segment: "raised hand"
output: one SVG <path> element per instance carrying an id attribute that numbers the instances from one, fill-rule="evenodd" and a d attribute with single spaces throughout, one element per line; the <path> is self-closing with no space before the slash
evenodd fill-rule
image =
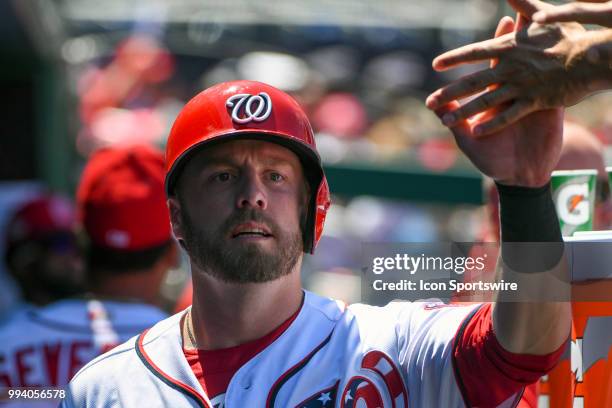
<path id="1" fill-rule="evenodd" d="M 454 126 L 459 122 L 486 110 L 503 105 L 504 109 L 488 121 L 481 123 L 476 135 L 485 135 L 494 133 L 536 111 L 575 104 L 591 92 L 587 79 L 581 79 L 576 60 L 584 57 L 576 45 L 575 39 L 586 31 L 578 24 L 567 23 L 556 25 L 542 25 L 530 23 L 521 30 L 492 39 L 462 47 L 443 54 L 434 60 L 433 67 L 437 70 L 446 70 L 462 64 L 478 62 L 484 60 L 497 59 L 498 63 L 495 67 L 483 70 L 464 77 L 432 93 L 425 102 L 428 107 L 435 110 L 452 101 L 479 93 L 495 83 L 499 86 L 478 96 L 445 116 L 442 122 L 448 126 Z M 569 76 L 576 80 L 568 80 Z"/>
<path id="2" fill-rule="evenodd" d="M 476 135 L 486 135 L 498 131 L 535 111 L 573 105 L 594 92 L 612 87 L 612 30 L 587 31 L 578 23 L 560 23 L 543 25 L 531 22 L 531 18 L 542 13 L 548 13 L 556 7 L 538 0 L 507 0 L 520 14 L 521 24 L 520 29 L 492 39 L 458 48 L 440 55 L 433 62 L 434 69 L 441 71 L 450 69 L 459 65 L 494 59 L 499 62 L 496 66 L 466 76 L 432 93 L 426 100 L 426 105 L 433 111 L 452 101 L 481 93 L 464 105 L 447 112 L 443 119 L 445 125 L 452 126 L 476 114 L 497 107 L 497 113 L 476 129 Z"/>
<path id="3" fill-rule="evenodd" d="M 563 109 L 551 109 L 527 114 L 502 130 L 490 133 L 484 138 L 478 130 L 495 118 L 499 113 L 496 108 L 474 116 L 471 120 L 459 119 L 451 129 L 459 147 L 480 171 L 503 184 L 531 187 L 538 187 L 547 183 L 558 160 L 561 148 L 562 136 Z M 507 38 L 514 25 L 511 19 L 505 18 L 500 23 L 496 38 Z M 440 118 L 460 107 L 457 101 L 450 101 L 434 110 Z M 497 69 L 498 65 L 491 69 Z"/>

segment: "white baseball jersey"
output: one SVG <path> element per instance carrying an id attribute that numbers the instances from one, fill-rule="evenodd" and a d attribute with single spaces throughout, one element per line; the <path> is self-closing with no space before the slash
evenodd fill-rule
<path id="1" fill-rule="evenodd" d="M 180 322 L 185 312 L 180 312 L 89 363 L 71 381 L 61 407 L 176 407 L 347 407 L 464 407 L 465 403 L 453 358 L 456 335 L 482 305 L 450 307 L 437 303 L 392 303 L 384 307 L 376 307 L 359 304 L 345 308 L 341 303 L 306 292 L 303 305 L 296 318 L 284 332 L 265 349 L 241 367 L 233 376 L 222 401 L 212 403 L 191 369 L 183 353 Z M 515 405 L 523 390 L 519 387 L 499 406 L 510 407 Z M 482 383 L 485 388 L 492 379 L 482 374 Z"/>
<path id="2" fill-rule="evenodd" d="M 138 303 L 76 299 L 71 299 L 57 302 L 42 308 L 31 308 L 17 313 L 0 327 L 0 387 L 14 388 L 21 387 L 43 388 L 47 387 L 62 388 L 66 386 L 73 375 L 89 361 L 167 317 L 166 313 L 154 306 Z M 37 401 L 14 401 L 14 406 L 57 406 L 58 402 Z"/>

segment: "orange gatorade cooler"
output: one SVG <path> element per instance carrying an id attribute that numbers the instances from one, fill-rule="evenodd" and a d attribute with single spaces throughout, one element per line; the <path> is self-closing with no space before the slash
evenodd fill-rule
<path id="1" fill-rule="evenodd" d="M 570 345 L 560 363 L 546 376 L 541 379 L 538 408 L 595 408 L 612 407 L 612 231 L 598 231 L 589 233 L 583 232 L 565 240 L 570 243 L 568 256 L 572 271 L 572 307 L 573 319 Z"/>

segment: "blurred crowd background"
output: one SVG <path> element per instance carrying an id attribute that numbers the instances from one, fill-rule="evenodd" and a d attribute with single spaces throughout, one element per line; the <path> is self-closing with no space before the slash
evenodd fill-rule
<path id="1" fill-rule="evenodd" d="M 360 299 L 361 242 L 386 242 L 474 241 L 483 237 L 487 220 L 483 205 L 483 180 L 458 150 L 450 133 L 423 104 L 426 94 L 466 72 L 465 68 L 442 74 L 432 71 L 431 60 L 442 51 L 490 37 L 499 18 L 510 11 L 503 0 L 347 0 L 271 1 L 223 0 L 104 0 L 9 0 L 0 2 L 0 81 L 3 93 L 0 147 L 0 227 L 18 204 L 40 190 L 50 190 L 72 196 L 85 161 L 98 148 L 109 145 L 143 143 L 163 148 L 172 122 L 183 105 L 200 90 L 224 80 L 245 79 L 264 81 L 294 95 L 307 111 L 312 122 L 333 195 L 333 203 L 316 256 L 306 258 L 303 274 L 306 288 L 351 302 Z M 602 93 L 568 110 L 567 117 L 590 128 L 606 146 L 607 165 L 612 165 L 608 152 L 612 139 L 612 94 Z M 170 310 L 190 275 L 186 263 L 167 275 L 162 295 L 163 304 Z M 20 298 L 14 282 L 0 270 L 0 313 Z"/>

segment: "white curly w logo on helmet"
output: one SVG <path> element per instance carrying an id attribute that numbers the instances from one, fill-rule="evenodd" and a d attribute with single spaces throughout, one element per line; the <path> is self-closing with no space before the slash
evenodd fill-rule
<path id="1" fill-rule="evenodd" d="M 231 116 L 233 121 L 240 124 L 244 124 L 252 121 L 261 122 L 265 120 L 270 116 L 272 109 L 272 104 L 270 96 L 266 92 L 261 92 L 257 95 L 245 94 L 237 94 L 232 96 L 227 99 L 226 104 L 227 108 L 232 108 Z"/>

